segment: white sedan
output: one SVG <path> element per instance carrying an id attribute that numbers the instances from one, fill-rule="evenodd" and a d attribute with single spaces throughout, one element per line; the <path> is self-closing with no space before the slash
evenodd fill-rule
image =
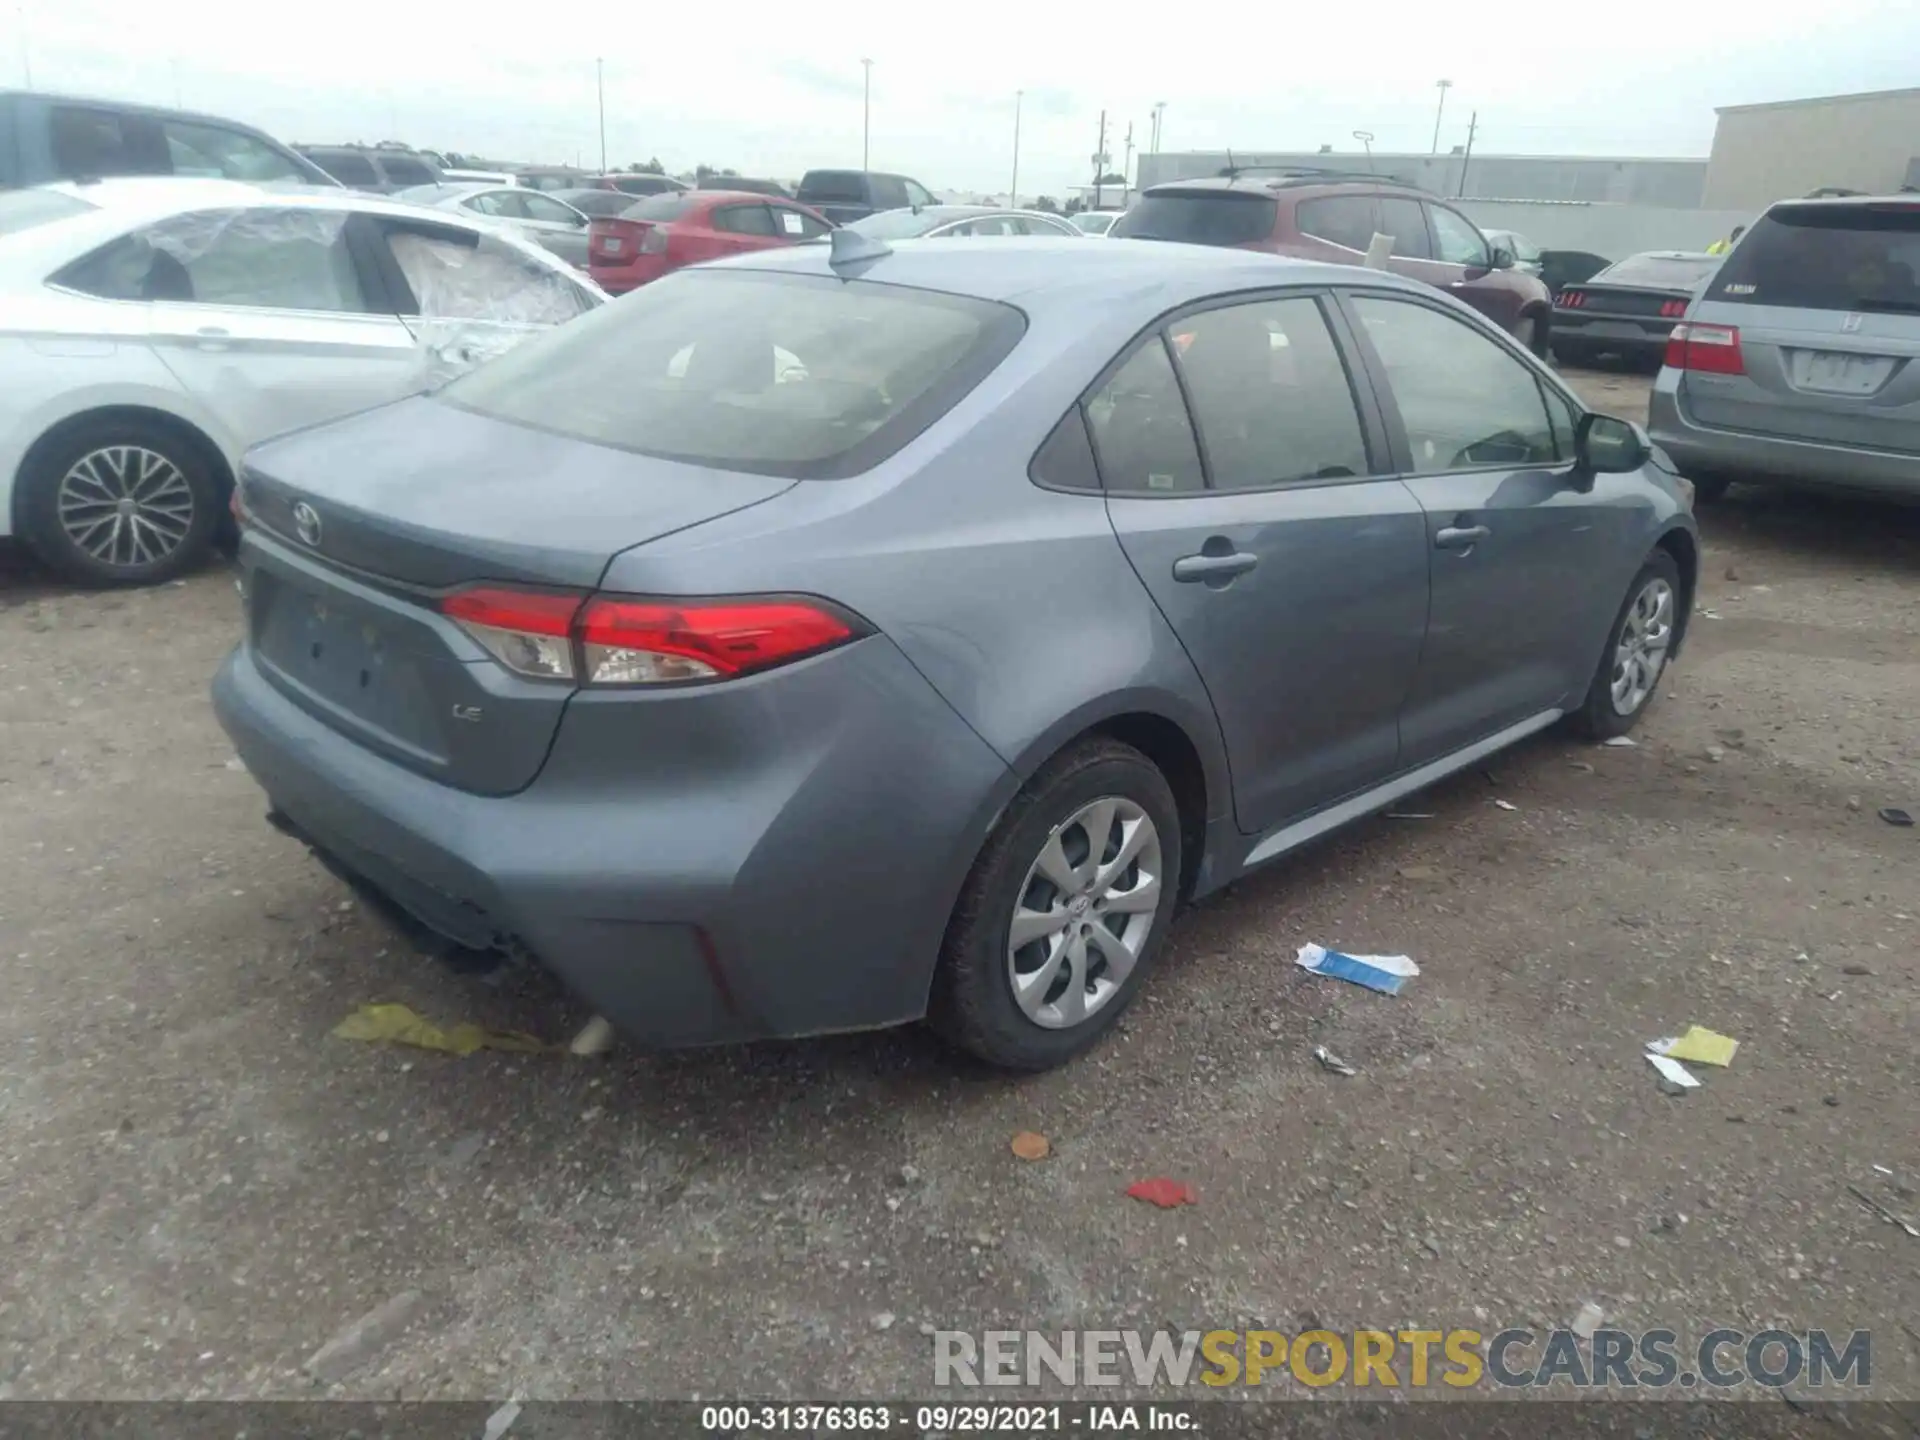
<path id="1" fill-rule="evenodd" d="M 82 584 L 152 584 L 202 561 L 219 532 L 243 450 L 258 440 L 403 397 L 604 302 L 599 289 L 547 251 L 482 219 L 335 189 L 274 189 L 215 179 L 127 178 L 0 193 L 0 537 L 17 536 L 51 569 Z"/>

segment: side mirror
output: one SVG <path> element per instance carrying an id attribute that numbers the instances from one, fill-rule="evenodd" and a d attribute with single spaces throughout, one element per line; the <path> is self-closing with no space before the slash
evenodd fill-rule
<path id="1" fill-rule="evenodd" d="M 1516 258 L 1513 252 L 1506 246 L 1499 243 L 1491 247 L 1490 269 L 1498 271 L 1512 269 L 1516 262 Z"/>
<path id="2" fill-rule="evenodd" d="M 1601 474 L 1631 473 L 1641 468 L 1651 458 L 1652 446 L 1648 434 L 1637 424 L 1609 415 L 1588 412 L 1577 424 L 1574 439 L 1576 479 L 1585 481 L 1580 488 L 1590 489 L 1594 477 Z"/>

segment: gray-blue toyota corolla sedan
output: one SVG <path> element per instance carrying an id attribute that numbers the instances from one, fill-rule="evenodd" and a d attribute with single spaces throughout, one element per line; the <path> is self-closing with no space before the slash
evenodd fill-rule
<path id="1" fill-rule="evenodd" d="M 1178 904 L 1563 719 L 1600 738 L 1633 726 L 1683 639 L 1699 560 L 1690 489 L 1635 425 L 1588 412 L 1550 371 L 1458 303 L 1390 275 L 1206 247 L 1037 240 L 878 243 L 852 236 L 678 272 L 426 395 L 274 441 L 250 454 L 239 495 L 247 633 L 213 686 L 217 711 L 282 828 L 395 913 L 460 946 L 532 954 L 631 1037 L 670 1046 L 884 1026 L 925 1016 L 962 1048 L 1008 1068 L 1059 1064 L 1109 1028 L 1145 980 Z"/>

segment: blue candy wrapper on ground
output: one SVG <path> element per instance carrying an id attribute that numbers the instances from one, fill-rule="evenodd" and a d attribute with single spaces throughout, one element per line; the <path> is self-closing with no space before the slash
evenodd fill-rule
<path id="1" fill-rule="evenodd" d="M 1407 979 L 1419 975 L 1418 965 L 1405 955 L 1351 955 L 1311 943 L 1300 947 L 1296 962 L 1300 967 L 1316 973 L 1344 980 L 1384 994 L 1397 995 Z"/>

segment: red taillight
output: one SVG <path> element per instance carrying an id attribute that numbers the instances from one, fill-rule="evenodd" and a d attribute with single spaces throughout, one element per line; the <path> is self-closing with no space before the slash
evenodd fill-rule
<path id="1" fill-rule="evenodd" d="M 1738 327 L 1682 323 L 1675 326 L 1670 335 L 1664 359 L 1665 365 L 1675 369 L 1700 373 L 1731 375 L 1745 374 Z"/>
<path id="2" fill-rule="evenodd" d="M 605 598 L 588 601 L 577 628 L 584 649 L 588 684 L 651 684 L 726 678 L 788 662 L 842 643 L 856 633 L 850 619 L 818 604 L 802 600 L 771 599 L 687 603 Z"/>
<path id="3" fill-rule="evenodd" d="M 1586 296 L 1584 292 L 1573 290 L 1562 291 L 1558 303 L 1561 307 L 1569 309 L 1582 308 L 1586 302 Z"/>
<path id="4" fill-rule="evenodd" d="M 598 685 L 649 685 L 722 680 L 784 664 L 823 651 L 866 632 L 857 620 L 825 602 L 783 597 L 677 601 L 530 592 L 478 586 L 446 597 L 439 607 L 507 668 L 526 677 Z"/>
<path id="5" fill-rule="evenodd" d="M 531 678 L 573 680 L 577 674 L 572 637 L 572 623 L 581 606 L 580 596 L 479 586 L 444 597 L 439 608 L 508 669 Z"/>
<path id="6" fill-rule="evenodd" d="M 1671 299 L 1661 303 L 1659 314 L 1663 318 L 1683 318 L 1687 309 L 1687 301 L 1680 299 Z"/>

